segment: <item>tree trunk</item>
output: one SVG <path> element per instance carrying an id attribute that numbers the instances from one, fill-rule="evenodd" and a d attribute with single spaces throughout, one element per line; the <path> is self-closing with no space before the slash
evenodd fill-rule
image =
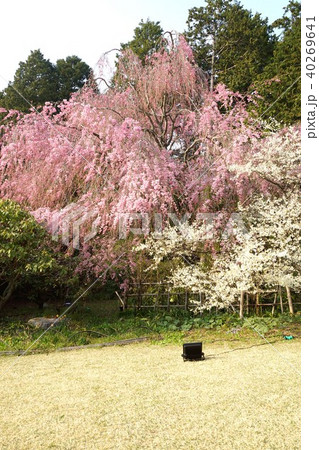
<path id="1" fill-rule="evenodd" d="M 241 291 L 240 300 L 240 304 L 239 313 L 240 319 L 243 319 L 244 315 L 244 295 L 245 295 L 244 291 Z"/>
<path id="2" fill-rule="evenodd" d="M 0 297 L 0 311 L 4 306 L 10 299 L 15 289 L 16 285 L 15 280 L 13 280 L 9 282 L 3 293 Z"/>
<path id="3" fill-rule="evenodd" d="M 290 288 L 287 285 L 286 288 L 287 296 L 289 308 L 290 315 L 291 313 L 293 316 L 294 312 L 293 305 L 292 301 Z"/>
<path id="4" fill-rule="evenodd" d="M 214 83 L 215 65 L 215 28 L 213 23 L 212 41 L 212 49 L 211 68 L 211 72 L 210 87 L 210 91 L 213 92 L 214 88 Z"/>

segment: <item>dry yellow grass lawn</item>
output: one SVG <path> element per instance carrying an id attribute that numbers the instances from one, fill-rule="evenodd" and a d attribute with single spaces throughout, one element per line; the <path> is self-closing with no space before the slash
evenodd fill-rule
<path id="1" fill-rule="evenodd" d="M 19 450 L 37 449 L 218 449 L 229 450 L 236 449 L 300 449 L 300 400 L 299 377 L 270 345 L 232 352 L 200 362 L 182 362 L 180 346 L 166 346 L 142 344 L 135 344 L 130 346 L 26 356 L 20 359 L 11 371 L 1 376 L 0 405 L 0 448 Z M 276 347 L 294 366 L 299 367 L 300 341 L 276 343 Z M 0 361 L 0 374 L 15 360 L 10 357 L 2 357 Z M 217 353 L 227 348 L 205 345 L 203 350 L 207 354 Z"/>

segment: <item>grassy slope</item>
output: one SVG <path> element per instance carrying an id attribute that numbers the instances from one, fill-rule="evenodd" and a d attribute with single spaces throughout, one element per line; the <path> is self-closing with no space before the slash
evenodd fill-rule
<path id="1" fill-rule="evenodd" d="M 202 362 L 182 362 L 180 345 L 157 346 L 145 344 L 44 355 L 35 355 L 19 358 L 0 358 L 0 374 L 9 369 L 5 375 L 1 375 L 0 410 L 0 448 L 16 450 L 43 449 L 188 449 L 300 449 L 299 435 L 300 387 L 299 378 L 286 361 L 299 367 L 300 343 L 298 339 L 274 344 L 281 355 L 269 345 L 260 346 L 212 357 Z M 207 356 L 227 350 L 227 344 L 216 343 L 203 346 Z"/>

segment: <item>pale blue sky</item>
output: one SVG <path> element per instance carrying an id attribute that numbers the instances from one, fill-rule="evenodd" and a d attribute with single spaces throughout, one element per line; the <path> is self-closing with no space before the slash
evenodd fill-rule
<path id="1" fill-rule="evenodd" d="M 74 54 L 80 57 L 93 68 L 102 53 L 131 39 L 134 29 L 141 19 L 159 20 L 164 30 L 184 31 L 189 9 L 195 6 L 205 6 L 205 0 L 163 0 L 159 1 L 147 0 L 91 0 L 87 1 L 77 0 L 57 0 L 53 1 L 37 0 L 1 0 L 0 6 L 2 46 L 0 56 L 0 90 L 7 85 L 7 80 L 12 80 L 20 61 L 25 61 L 31 50 L 40 48 L 45 57 L 54 62 L 58 59 Z M 270 22 L 282 16 L 283 8 L 289 0 L 243 0 L 242 4 L 254 12 L 258 11 L 265 17 L 269 17 Z"/>

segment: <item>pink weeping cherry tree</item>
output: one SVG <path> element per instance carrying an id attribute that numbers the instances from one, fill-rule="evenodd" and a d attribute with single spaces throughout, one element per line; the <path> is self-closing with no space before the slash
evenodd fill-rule
<path id="1" fill-rule="evenodd" d="M 75 243 L 65 237 L 76 221 L 79 234 L 80 257 L 77 269 L 89 278 L 99 276 L 106 268 L 112 266 L 107 276 L 117 277 L 125 290 L 134 274 L 137 256 L 133 249 L 146 235 L 127 233 L 125 239 L 118 234 L 122 218 L 142 214 L 149 217 L 147 231 L 153 231 L 153 216 L 159 213 L 164 227 L 169 224 L 169 214 L 183 215 L 187 212 L 192 219 L 199 213 L 215 213 L 216 227 L 222 230 L 239 203 L 247 201 L 254 192 L 270 193 L 275 187 L 267 178 L 252 176 L 248 170 L 234 170 L 234 167 L 242 167 L 257 153 L 264 133 L 247 112 L 247 106 L 253 99 L 231 92 L 223 85 L 217 85 L 214 91 L 209 90 L 209 83 L 195 63 L 191 49 L 181 35 L 171 41 L 165 41 L 160 50 L 147 58 L 144 64 L 129 50 L 120 55 L 116 74 L 111 85 L 103 95 L 87 86 L 59 105 L 47 103 L 40 112 L 36 111 L 23 115 L 13 111 L 1 111 L 0 150 L 0 196 L 16 201 L 29 211 L 57 237 L 61 234 L 64 245 L 71 254 Z M 213 252 L 216 247 L 214 239 L 207 240 L 206 246 Z M 129 230 L 135 220 L 129 218 L 126 225 Z"/>

